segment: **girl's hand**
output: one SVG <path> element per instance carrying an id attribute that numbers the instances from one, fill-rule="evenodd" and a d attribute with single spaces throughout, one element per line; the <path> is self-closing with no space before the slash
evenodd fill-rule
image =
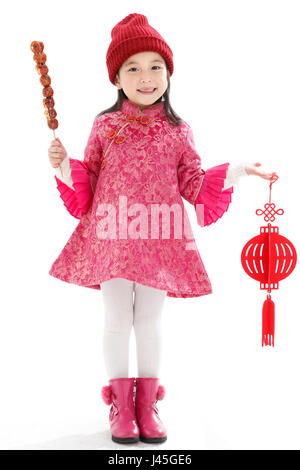
<path id="1" fill-rule="evenodd" d="M 51 166 L 55 168 L 59 167 L 64 158 L 68 155 L 65 148 L 58 137 L 57 139 L 52 140 L 51 144 L 48 150 L 48 154 Z"/>
<path id="2" fill-rule="evenodd" d="M 246 163 L 245 166 L 245 170 L 248 174 L 249 175 L 256 175 L 262 177 L 262 178 L 270 180 L 275 176 L 279 177 L 276 172 L 267 172 L 260 168 L 258 168 L 262 165 L 260 162 L 257 162 L 253 163 Z"/>

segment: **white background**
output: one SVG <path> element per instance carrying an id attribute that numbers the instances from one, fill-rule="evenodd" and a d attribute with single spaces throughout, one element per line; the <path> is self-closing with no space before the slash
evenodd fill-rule
<path id="1" fill-rule="evenodd" d="M 298 1 L 198 1 L 152 0 L 148 7 L 139 1 L 52 1 L 48 4 L 29 0 L 1 3 L 1 70 L 1 218 L 0 443 L 1 448 L 22 448 L 125 449 L 111 441 L 108 420 L 109 409 L 100 398 L 101 387 L 108 384 L 102 354 L 103 309 L 101 292 L 65 283 L 47 273 L 79 222 L 66 211 L 60 198 L 48 157 L 48 148 L 53 137 L 43 113 L 42 90 L 29 45 L 34 40 L 44 41 L 59 122 L 57 133 L 71 157 L 81 159 L 94 117 L 115 102 L 118 90 L 109 82 L 105 59 L 112 27 L 130 13 L 143 13 L 173 49 L 174 73 L 171 79 L 171 103 L 176 112 L 191 125 L 204 169 L 226 162 L 260 161 L 266 170 L 277 172 L 280 178 L 273 186 L 273 201 L 286 212 L 275 220 L 281 232 L 299 249 L 300 72 L 299 68 L 300 6 Z M 246 176 L 234 188 L 233 200 L 227 213 L 216 224 L 203 228 L 197 225 L 193 207 L 185 202 L 201 256 L 213 285 L 213 294 L 191 299 L 167 298 L 163 314 L 164 349 L 160 379 L 166 390 L 166 398 L 157 404 L 168 432 L 168 440 L 159 449 L 300 449 L 299 421 L 300 415 L 299 395 L 300 323 L 298 265 L 290 277 L 281 282 L 278 291 L 272 291 L 276 314 L 275 348 L 261 348 L 261 313 L 266 294 L 243 270 L 240 260 L 241 249 L 248 240 L 258 234 L 263 221 L 254 211 L 269 201 L 268 181 L 256 176 Z M 136 376 L 135 342 L 132 333 L 130 375 Z M 140 442 L 135 448 L 152 448 Z"/>

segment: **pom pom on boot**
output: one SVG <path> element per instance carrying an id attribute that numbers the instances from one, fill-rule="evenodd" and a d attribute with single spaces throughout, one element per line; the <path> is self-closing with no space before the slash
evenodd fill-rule
<path id="1" fill-rule="evenodd" d="M 110 385 L 106 386 L 103 386 L 101 392 L 101 396 L 105 404 L 110 405 L 112 404 L 112 390 Z"/>

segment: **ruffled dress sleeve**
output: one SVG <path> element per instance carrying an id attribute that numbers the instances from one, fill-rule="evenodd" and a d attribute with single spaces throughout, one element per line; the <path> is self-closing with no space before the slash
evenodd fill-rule
<path id="1" fill-rule="evenodd" d="M 98 133 L 99 120 L 95 118 L 84 152 L 84 161 L 68 157 L 63 160 L 61 167 L 63 175 L 58 167 L 55 176 L 58 190 L 66 208 L 71 215 L 79 219 L 88 211 L 92 203 L 101 165 L 101 157 L 102 151 Z"/>
<path id="2" fill-rule="evenodd" d="M 189 202 L 194 205 L 197 217 L 197 223 L 203 227 L 214 223 L 221 218 L 228 209 L 229 205 L 232 201 L 231 196 L 233 192 L 233 187 L 224 188 L 225 184 L 230 180 L 226 179 L 230 163 L 226 163 L 203 170 L 201 167 L 201 159 L 196 149 L 193 134 L 191 127 L 187 125 L 187 133 L 184 147 L 178 165 L 178 180 L 180 195 Z"/>

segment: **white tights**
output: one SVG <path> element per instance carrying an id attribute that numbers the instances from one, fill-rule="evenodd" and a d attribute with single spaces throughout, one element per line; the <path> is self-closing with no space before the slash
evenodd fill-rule
<path id="1" fill-rule="evenodd" d="M 133 325 L 135 333 L 138 371 L 138 377 L 159 377 L 162 345 L 161 324 L 161 314 L 167 291 L 154 288 L 121 278 L 114 278 L 101 283 L 102 296 L 104 307 L 103 353 L 105 365 L 109 379 L 124 377 L 128 377 L 129 367 L 129 345 L 131 330 Z"/>

